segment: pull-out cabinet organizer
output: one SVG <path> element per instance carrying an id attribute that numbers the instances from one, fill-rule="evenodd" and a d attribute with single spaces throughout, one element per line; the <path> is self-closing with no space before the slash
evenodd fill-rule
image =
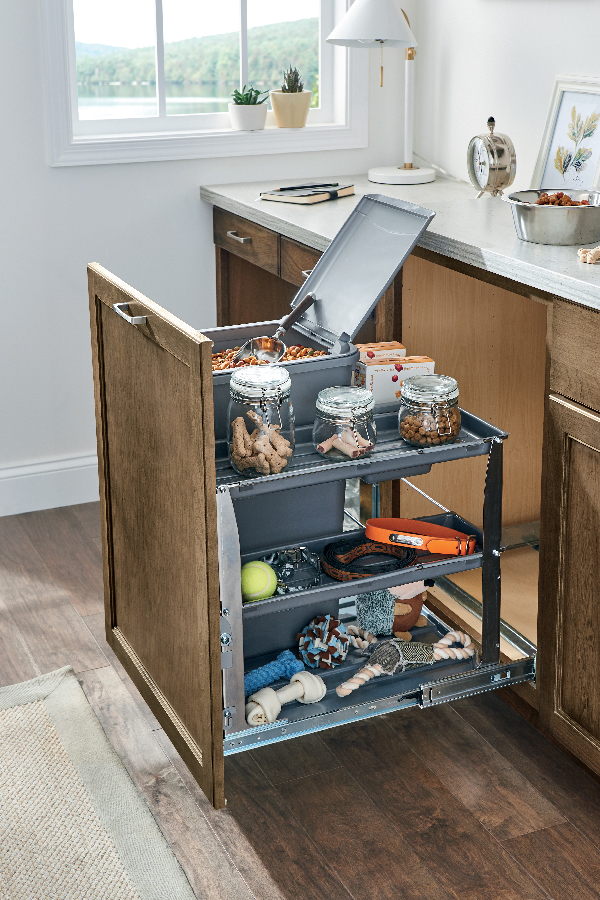
<path id="1" fill-rule="evenodd" d="M 377 446 L 369 458 L 334 463 L 318 455 L 312 447 L 310 419 L 319 388 L 347 381 L 357 352 L 320 300 L 309 314 L 317 318 L 300 324 L 302 339 L 330 350 L 321 369 L 319 360 L 287 363 L 295 387 L 306 369 L 300 398 L 307 411 L 297 418 L 296 450 L 290 466 L 277 475 L 251 479 L 240 477 L 229 467 L 223 433 L 224 373 L 211 373 L 212 339 L 191 328 L 95 264 L 88 267 L 97 426 L 107 640 L 211 802 L 218 808 L 225 804 L 224 755 L 408 706 L 426 706 L 536 677 L 533 657 L 502 666 L 499 661 L 500 621 L 500 553 L 503 432 L 463 410 L 460 438 L 455 444 L 415 449 L 400 439 L 394 413 L 377 415 Z M 283 649 L 297 646 L 296 635 L 315 615 L 332 613 L 347 621 L 355 594 L 479 567 L 483 568 L 483 614 L 481 659 L 436 663 L 392 676 L 377 677 L 343 700 L 334 689 L 367 662 L 364 656 L 352 649 L 340 667 L 321 674 L 328 690 L 318 704 L 286 704 L 277 722 L 251 729 L 245 723 L 244 672 L 272 659 Z M 483 532 L 450 511 L 427 519 L 476 536 L 475 553 L 466 557 L 418 556 L 417 564 L 390 575 L 378 575 L 355 582 L 338 582 L 323 574 L 317 587 L 242 606 L 239 565 L 282 547 L 302 544 L 317 552 L 332 540 L 353 534 L 343 531 L 345 480 L 358 477 L 372 483 L 427 473 L 436 463 L 484 455 L 489 457 L 483 501 Z M 388 270 L 360 265 L 345 283 L 350 296 L 355 278 L 374 306 L 419 237 L 424 211 L 405 203 L 398 228 L 392 204 L 365 197 L 355 222 L 340 232 L 357 233 L 387 260 Z M 329 264 L 337 259 L 336 239 L 310 275 L 319 297 L 320 282 L 338 288 Z M 426 609 L 428 625 L 415 633 L 415 639 L 433 643 L 449 629 Z M 245 336 L 265 334 L 264 326 L 244 326 Z M 357 308 L 352 334 L 370 312 Z"/>

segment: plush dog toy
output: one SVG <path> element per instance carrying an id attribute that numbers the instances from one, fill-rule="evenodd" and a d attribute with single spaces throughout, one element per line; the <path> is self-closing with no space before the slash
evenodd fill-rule
<path id="1" fill-rule="evenodd" d="M 416 626 L 421 627 L 427 625 L 427 620 L 421 613 L 423 603 L 426 598 L 424 581 L 420 581 L 388 589 L 358 595 L 356 601 L 358 627 L 380 635 L 393 635 L 406 641 L 411 641 L 410 629 Z"/>

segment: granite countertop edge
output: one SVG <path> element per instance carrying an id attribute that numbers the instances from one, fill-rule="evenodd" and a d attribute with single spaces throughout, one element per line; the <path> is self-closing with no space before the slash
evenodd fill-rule
<path id="1" fill-rule="evenodd" d="M 419 241 L 418 246 L 482 270 L 508 279 L 517 283 L 573 303 L 600 311 L 600 287 L 587 283 L 538 265 L 499 253 L 489 248 L 467 243 L 435 231 L 431 225 Z M 203 186 L 199 189 L 201 199 L 224 210 L 243 217 L 259 225 L 275 231 L 284 236 L 321 252 L 325 251 L 331 242 L 331 238 L 272 214 L 253 205 L 220 192 L 218 187 Z"/>

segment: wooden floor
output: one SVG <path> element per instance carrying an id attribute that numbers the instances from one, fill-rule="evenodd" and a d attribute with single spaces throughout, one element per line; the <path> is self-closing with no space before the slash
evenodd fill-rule
<path id="1" fill-rule="evenodd" d="M 206 900 L 289 900 L 404 900 L 543 900 L 591 900 L 600 896 L 600 787 L 493 694 L 487 694 L 429 710 L 407 710 L 228 758 L 226 762 L 227 810 L 216 812 L 209 805 L 104 640 L 98 505 L 85 505 L 0 518 L 0 683 L 15 683 L 71 663 L 106 732 L 186 872 L 198 898 Z"/>

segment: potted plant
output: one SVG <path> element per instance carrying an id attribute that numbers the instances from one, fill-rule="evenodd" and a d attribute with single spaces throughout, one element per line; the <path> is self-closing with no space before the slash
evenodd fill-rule
<path id="1" fill-rule="evenodd" d="M 246 88 L 245 84 L 240 92 L 237 88 L 232 94 L 233 102 L 228 103 L 229 116 L 232 129 L 243 131 L 260 130 L 265 128 L 267 109 L 266 103 L 268 91 L 261 92 L 251 85 Z M 263 99 L 259 99 L 263 93 Z"/>
<path id="2" fill-rule="evenodd" d="M 281 90 L 270 91 L 271 102 L 277 126 L 281 128 L 300 128 L 305 126 L 312 97 L 312 91 L 305 91 L 301 76 L 297 69 L 290 66 L 289 70 L 283 72 L 283 81 Z"/>

